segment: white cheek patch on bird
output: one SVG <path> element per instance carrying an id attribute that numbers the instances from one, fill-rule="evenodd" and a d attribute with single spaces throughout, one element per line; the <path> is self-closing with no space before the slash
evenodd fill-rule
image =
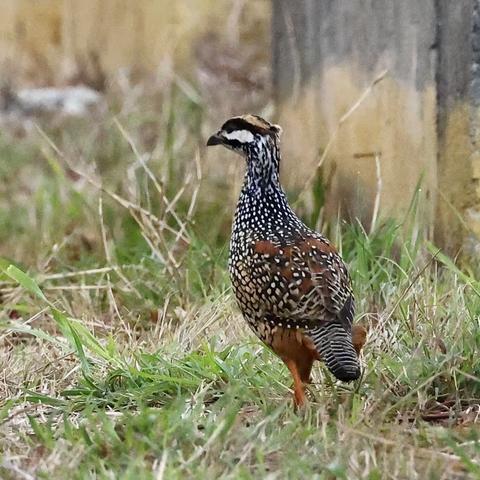
<path id="1" fill-rule="evenodd" d="M 228 140 L 235 140 L 241 143 L 250 143 L 254 141 L 254 134 L 247 130 L 236 130 L 229 133 L 224 133 L 223 136 Z"/>

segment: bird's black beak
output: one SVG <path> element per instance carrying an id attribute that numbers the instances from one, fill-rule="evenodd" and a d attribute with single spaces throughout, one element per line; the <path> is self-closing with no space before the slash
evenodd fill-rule
<path id="1" fill-rule="evenodd" d="M 208 140 L 206 145 L 209 146 L 219 145 L 224 143 L 224 139 L 220 134 L 219 132 L 210 137 Z"/>

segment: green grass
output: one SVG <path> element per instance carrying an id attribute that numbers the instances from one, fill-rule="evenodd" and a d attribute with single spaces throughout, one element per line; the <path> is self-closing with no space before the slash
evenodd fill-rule
<path id="1" fill-rule="evenodd" d="M 158 117 L 148 111 L 148 98 L 132 112 L 113 118 L 113 112 L 92 122 L 70 122 L 59 128 L 48 123 L 19 140 L 4 132 L 0 138 L 0 239 L 2 304 L 0 314 L 0 478 L 215 478 L 424 479 L 480 478 L 480 449 L 478 423 L 480 399 L 480 287 L 476 265 L 465 263 L 460 267 L 426 240 L 415 220 L 416 204 L 403 221 L 385 221 L 368 235 L 360 225 L 324 226 L 350 266 L 356 294 L 358 319 L 370 329 L 362 360 L 366 373 L 356 385 L 337 384 L 321 365 L 316 366 L 308 407 L 297 414 L 292 410 L 290 377 L 282 363 L 250 334 L 234 303 L 225 269 L 230 223 L 242 165 L 222 152 L 204 153 L 204 135 L 218 126 L 209 123 L 201 107 L 177 91 L 173 97 L 161 98 L 166 111 Z M 304 218 L 316 224 L 325 192 L 317 185 L 318 200 Z M 154 143 L 144 135 L 146 126 L 157 133 Z"/>

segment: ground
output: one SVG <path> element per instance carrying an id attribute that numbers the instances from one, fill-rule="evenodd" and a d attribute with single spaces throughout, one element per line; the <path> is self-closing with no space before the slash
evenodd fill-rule
<path id="1" fill-rule="evenodd" d="M 358 224 L 323 218 L 321 181 L 314 185 L 313 195 L 294 205 L 306 222 L 328 234 L 343 254 L 352 275 L 357 304 L 356 321 L 370 329 L 362 358 L 364 377 L 350 386 L 337 382 L 317 363 L 306 409 L 293 412 L 290 377 L 282 362 L 251 335 L 234 302 L 226 270 L 227 247 L 234 206 L 244 166 L 241 159 L 226 151 L 205 152 L 205 138 L 224 121 L 209 114 L 193 86 L 183 82 L 160 94 L 147 90 L 130 102 L 122 91 L 107 94 L 108 111 L 94 112 L 87 120 L 37 116 L 11 124 L 0 132 L 0 250 L 1 260 L 0 361 L 0 478 L 240 478 L 449 479 L 480 478 L 479 416 L 480 412 L 480 289 L 477 266 L 465 260 L 452 260 L 431 243 L 416 219 L 417 198 L 405 218 L 377 220 L 369 232 Z M 287 192 L 294 203 L 299 192 Z"/>

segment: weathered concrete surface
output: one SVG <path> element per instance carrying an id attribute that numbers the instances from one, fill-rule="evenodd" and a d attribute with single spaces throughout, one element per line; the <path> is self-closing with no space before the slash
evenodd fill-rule
<path id="1" fill-rule="evenodd" d="M 340 205 L 343 213 L 368 223 L 376 196 L 380 195 L 382 215 L 401 218 L 408 208 L 420 181 L 425 225 L 435 225 L 437 240 L 453 251 L 475 230 L 480 233 L 479 195 L 480 159 L 474 173 L 472 169 L 478 137 L 479 70 L 476 56 L 480 55 L 480 41 L 478 37 L 478 0 L 421 0 L 361 0 L 354 2 L 347 0 L 273 0 L 273 77 L 281 109 L 280 120 L 286 127 L 285 144 L 287 148 L 285 173 L 293 184 L 301 185 L 312 172 L 301 172 L 291 167 L 297 164 L 299 155 L 308 155 L 314 168 L 316 150 L 324 147 L 337 128 L 339 120 L 355 103 L 372 80 L 384 69 L 388 69 L 388 76 L 375 86 L 370 94 L 342 125 L 325 164 L 325 177 L 329 179 L 328 211 L 336 215 Z M 363 154 L 381 152 L 381 192 L 373 157 Z"/>
<path id="2" fill-rule="evenodd" d="M 438 56 L 437 75 L 438 127 L 437 131 L 438 151 L 438 188 L 440 193 L 438 201 L 436 239 L 451 250 L 457 249 L 461 241 L 470 252 L 479 253 L 478 243 L 480 238 L 480 197 L 478 163 L 478 148 L 480 140 L 479 118 L 480 94 L 480 21 L 479 14 L 480 2 L 476 0 L 464 0 L 453 2 L 443 0 L 438 2 Z"/>
<path id="3" fill-rule="evenodd" d="M 300 83 L 307 83 L 327 68 L 345 63 L 358 68 L 365 81 L 369 81 L 376 70 L 388 67 L 392 76 L 420 88 L 434 80 L 434 54 L 432 50 L 435 45 L 437 29 L 434 0 L 366 0 L 287 0 L 273 0 L 273 57 L 275 90 L 281 94 L 291 91 L 297 76 Z"/>
<path id="4" fill-rule="evenodd" d="M 340 207 L 344 215 L 353 218 L 358 218 L 365 224 L 369 224 L 376 197 L 380 194 L 380 206 L 384 215 L 401 217 L 406 211 L 416 192 L 417 186 L 421 181 L 421 194 L 424 198 L 431 197 L 436 183 L 436 143 L 430 140 L 435 137 L 436 111 L 436 98 L 434 89 L 430 87 L 420 92 L 390 78 L 385 78 L 341 126 L 324 165 L 324 178 L 328 179 L 327 214 L 336 216 Z M 280 122 L 284 127 L 284 146 L 283 175 L 290 185 L 301 189 L 316 167 L 319 157 L 318 152 L 322 150 L 336 131 L 339 120 L 361 96 L 365 86 L 358 85 L 358 72 L 344 64 L 326 70 L 322 75 L 318 87 L 305 87 L 296 102 L 283 104 Z M 433 218 L 433 203 L 429 201 L 424 204 L 426 218 Z M 379 153 L 380 165 L 380 179 L 377 178 L 375 153 Z"/>

